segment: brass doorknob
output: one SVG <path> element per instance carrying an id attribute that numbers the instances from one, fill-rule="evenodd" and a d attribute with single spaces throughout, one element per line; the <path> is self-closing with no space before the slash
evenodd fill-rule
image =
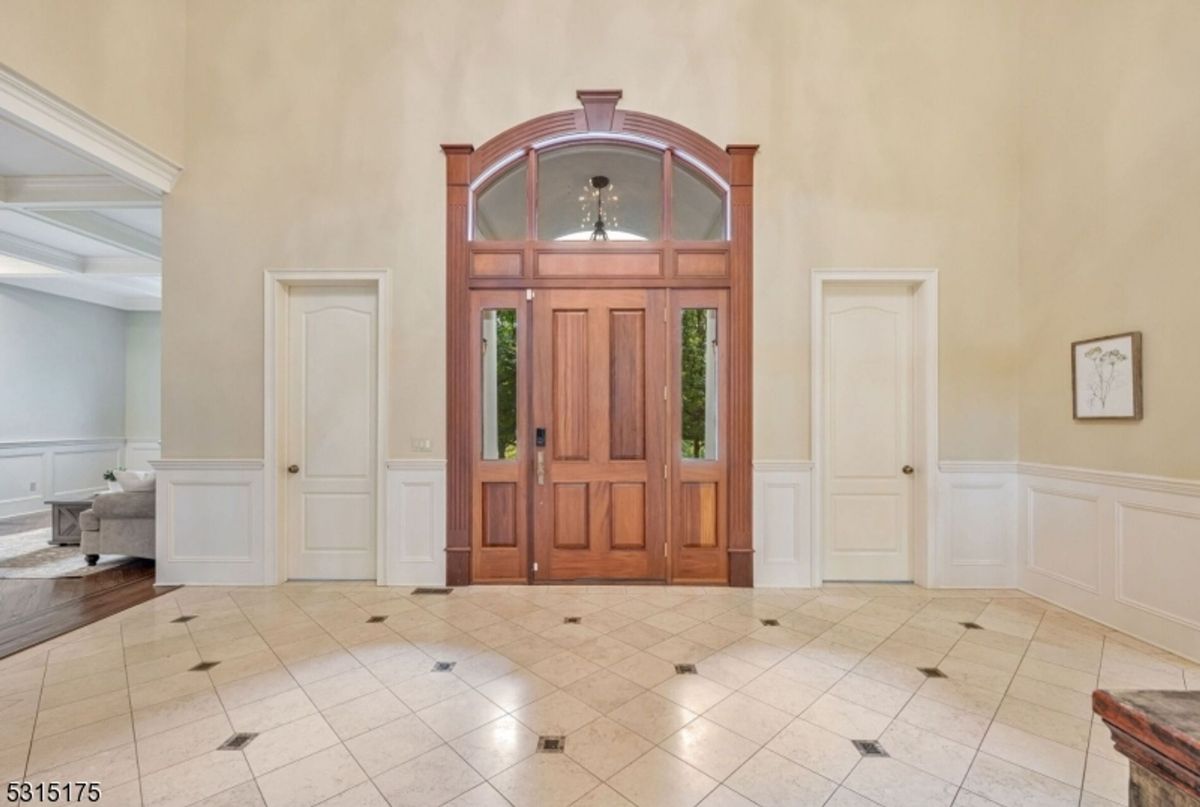
<path id="1" fill-rule="evenodd" d="M 292 464 L 287 467 L 288 474 L 297 474 L 300 470 L 299 466 L 295 464 Z"/>
<path id="2" fill-rule="evenodd" d="M 911 475 L 915 472 L 913 466 L 909 465 L 906 465 L 902 467 L 902 472 L 906 475 Z"/>

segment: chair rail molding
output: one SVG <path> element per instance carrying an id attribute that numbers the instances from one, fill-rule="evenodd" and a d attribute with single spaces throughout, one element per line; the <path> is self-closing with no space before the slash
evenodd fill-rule
<path id="1" fill-rule="evenodd" d="M 264 468 L 262 459 L 169 459 L 150 460 L 158 476 L 156 491 L 156 579 L 158 584 L 233 585 L 261 585 L 268 581 L 265 558 L 264 499 Z"/>
<path id="2" fill-rule="evenodd" d="M 46 90 L 0 63 L 0 117 L 34 130 L 39 134 L 139 187 L 159 195 L 169 193 L 183 168 Z"/>

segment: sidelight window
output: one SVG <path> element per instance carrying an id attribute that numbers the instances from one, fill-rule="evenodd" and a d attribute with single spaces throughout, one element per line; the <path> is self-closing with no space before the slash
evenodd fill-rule
<path id="1" fill-rule="evenodd" d="M 686 459 L 717 459 L 718 415 L 718 389 L 717 310 L 712 308 L 683 308 L 681 312 L 680 374 L 681 456 Z"/>
<path id="2" fill-rule="evenodd" d="M 517 453 L 517 322 L 515 309 L 483 309 L 481 327 L 482 373 L 480 398 L 482 411 L 483 459 L 488 460 L 516 459 Z"/>

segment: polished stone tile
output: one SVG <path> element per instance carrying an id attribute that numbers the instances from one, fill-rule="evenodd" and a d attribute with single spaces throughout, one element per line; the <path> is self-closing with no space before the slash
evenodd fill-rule
<path id="1" fill-rule="evenodd" d="M 766 748 L 835 782 L 842 782 L 862 758 L 851 742 L 840 735 L 799 718 L 791 723 L 781 731 L 767 744 Z"/>
<path id="2" fill-rule="evenodd" d="M 374 788 L 366 782 L 366 775 L 343 745 L 337 745 L 298 760 L 257 778 L 257 784 L 268 807 L 305 807 L 320 804 L 358 785 L 366 783 L 367 787 L 358 794 L 368 798 Z M 365 803 L 356 796 L 353 803 Z"/>
<path id="3" fill-rule="evenodd" d="M 836 785 L 831 781 L 764 748 L 726 780 L 725 785 L 761 807 L 817 807 L 824 804 L 835 791 Z"/>
<path id="4" fill-rule="evenodd" d="M 646 692 L 610 713 L 609 717 L 654 743 L 661 742 L 695 718 L 695 713 L 652 692 Z"/>
<path id="5" fill-rule="evenodd" d="M 392 807 L 432 807 L 443 804 L 480 784 L 483 780 L 473 769 L 447 746 L 443 745 L 374 777 L 375 785 Z"/>
<path id="6" fill-rule="evenodd" d="M 408 715 L 350 739 L 344 743 L 368 775 L 374 776 L 439 746 L 442 742 L 440 737 L 414 715 Z"/>
<path id="7" fill-rule="evenodd" d="M 759 745 L 701 716 L 685 726 L 662 742 L 659 746 L 719 782 L 727 777 L 758 750 Z"/>
<path id="8" fill-rule="evenodd" d="M 510 715 L 505 715 L 455 739 L 448 744 L 479 773 L 486 778 L 490 778 L 534 753 L 538 742 L 538 736 Z"/>
<path id="9" fill-rule="evenodd" d="M 717 787 L 718 781 L 708 776 L 674 756 L 659 749 L 653 749 L 610 779 L 608 784 L 628 800 L 640 807 L 693 807 Z"/>
<path id="10" fill-rule="evenodd" d="M 599 779 L 605 780 L 650 750 L 654 745 L 635 732 L 607 718 L 602 717 L 568 735 L 565 753 Z"/>
<path id="11" fill-rule="evenodd" d="M 765 744 L 793 719 L 789 714 L 774 708 L 761 701 L 737 691 L 707 711 L 704 715 L 707 719 L 759 744 Z"/>
<path id="12" fill-rule="evenodd" d="M 957 786 L 891 758 L 863 758 L 844 782 L 845 787 L 885 807 L 909 807 L 916 804 L 925 807 L 950 807 L 958 791 Z"/>
<path id="13" fill-rule="evenodd" d="M 515 807 L 565 807 L 595 788 L 600 782 L 566 754 L 535 754 L 491 779 L 491 784 Z"/>

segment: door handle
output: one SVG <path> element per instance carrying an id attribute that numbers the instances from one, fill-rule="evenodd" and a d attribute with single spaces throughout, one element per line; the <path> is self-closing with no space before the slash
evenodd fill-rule
<path id="1" fill-rule="evenodd" d="M 292 464 L 287 467 L 288 474 L 296 474 L 301 470 L 297 464 Z"/>
<path id="2" fill-rule="evenodd" d="M 902 467 L 902 473 L 906 475 L 911 475 L 915 472 L 913 466 L 910 465 L 906 465 Z"/>
<path id="3" fill-rule="evenodd" d="M 540 449 L 536 452 L 536 470 L 537 484 L 540 486 L 544 485 L 545 479 L 545 462 L 544 451 Z"/>

